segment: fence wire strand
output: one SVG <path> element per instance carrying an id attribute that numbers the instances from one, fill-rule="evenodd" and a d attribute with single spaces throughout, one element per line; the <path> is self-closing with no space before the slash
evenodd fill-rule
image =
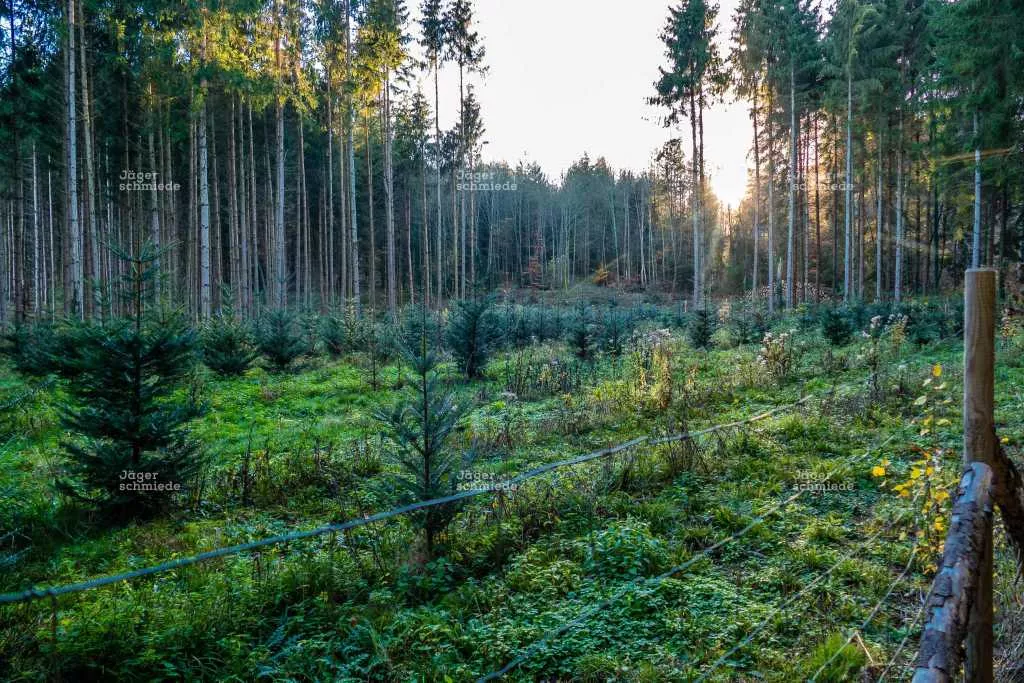
<path id="1" fill-rule="evenodd" d="M 859 552 L 868 547 L 884 533 L 892 529 L 907 516 L 909 511 L 905 511 L 900 517 L 881 528 L 855 549 L 847 553 L 798 592 L 774 608 L 765 619 L 760 622 L 745 638 L 711 664 L 710 668 L 705 671 L 696 679 L 695 683 L 699 683 L 705 680 L 734 654 L 748 644 L 784 609 L 813 588 L 829 576 L 844 562 L 852 558 Z M 921 495 L 920 491 L 910 502 L 910 508 L 914 505 Z"/>
<path id="2" fill-rule="evenodd" d="M 639 586 L 638 594 L 645 594 L 647 584 L 655 586 L 664 580 L 690 567 L 699 560 L 720 548 L 743 536 L 778 511 L 796 500 L 805 493 L 807 489 L 800 489 L 795 493 L 777 502 L 743 528 L 728 537 L 702 549 L 686 561 L 654 577 L 637 579 L 622 586 L 609 597 L 565 623 L 548 631 L 539 639 L 530 644 L 514 659 L 501 668 L 478 678 L 476 683 L 484 683 L 499 678 L 528 660 L 537 649 L 614 603 L 619 598 Z M 864 461 L 873 453 L 882 448 L 894 439 L 897 434 L 893 433 L 877 445 L 867 449 L 863 455 L 859 456 L 831 471 L 824 477 L 823 482 L 827 482 L 842 469 L 852 467 Z"/>
<path id="3" fill-rule="evenodd" d="M 344 522 L 324 525 L 312 529 L 287 533 L 249 542 L 223 547 L 131 571 L 64 585 L 41 588 L 31 588 L 21 591 L 0 594 L 0 605 L 19 603 L 85 591 L 119 582 L 170 571 L 214 559 L 246 552 L 273 545 L 311 538 L 334 532 L 345 531 L 427 508 L 454 503 L 483 495 L 496 493 L 500 488 L 516 485 L 551 471 L 607 457 L 641 445 L 670 438 L 681 440 L 762 420 L 781 411 L 803 404 L 813 396 L 808 395 L 792 403 L 776 407 L 748 418 L 656 440 L 643 436 L 609 447 L 572 458 L 537 466 L 498 485 L 466 490 L 444 497 L 418 502 Z"/>

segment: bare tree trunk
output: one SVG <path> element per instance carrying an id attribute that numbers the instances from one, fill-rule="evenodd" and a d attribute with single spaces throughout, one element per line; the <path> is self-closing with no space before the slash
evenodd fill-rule
<path id="1" fill-rule="evenodd" d="M 435 180 L 436 184 L 436 257 L 437 261 L 436 268 L 436 295 L 439 307 L 443 296 L 443 246 L 442 242 L 443 236 L 441 189 L 441 137 L 439 125 L 439 98 L 438 79 L 439 66 L 435 57 L 434 64 L 434 87 L 435 103 L 434 112 L 436 156 L 435 162 L 436 166 Z"/>
<path id="2" fill-rule="evenodd" d="M 819 157 L 820 141 L 818 126 L 818 116 L 814 117 L 814 193 L 815 215 L 815 237 L 816 241 L 815 250 L 815 303 L 820 303 L 821 281 L 821 257 L 822 253 L 821 246 L 820 184 L 819 175 L 820 155 Z"/>
<path id="3" fill-rule="evenodd" d="M 382 97 L 383 101 L 384 165 L 385 210 L 386 232 L 386 253 L 387 299 L 388 311 L 394 320 L 397 315 L 397 291 L 398 285 L 394 207 L 394 176 L 392 156 L 392 129 L 390 99 L 390 74 L 385 74 Z"/>
<path id="4" fill-rule="evenodd" d="M 157 182 L 151 184 L 150 199 L 150 240 L 156 253 L 160 254 L 161 244 L 161 230 L 158 192 L 157 187 Z M 149 101 L 149 128 L 147 137 L 148 143 L 148 153 L 150 170 L 155 172 L 157 167 L 154 139 L 157 122 L 154 115 L 155 105 L 155 97 L 153 84 L 151 81 L 148 85 Z M 152 265 L 156 274 L 154 282 L 154 295 L 159 301 L 161 280 L 160 274 L 161 265 L 159 255 Z"/>
<path id="5" fill-rule="evenodd" d="M 79 44 L 82 93 L 83 136 L 86 177 L 86 199 L 90 256 L 89 270 L 91 285 L 93 292 L 93 315 L 102 319 L 102 304 L 100 274 L 100 252 L 97 225 L 94 161 L 92 143 L 92 134 L 91 101 L 89 88 L 88 67 L 86 56 L 84 14 L 79 25 Z"/>
<path id="6" fill-rule="evenodd" d="M 376 307 L 376 241 L 374 215 L 374 202 L 373 163 L 371 149 L 370 125 L 369 117 L 365 117 L 365 132 L 367 167 L 368 201 L 368 219 L 370 244 L 369 245 L 369 300 L 372 308 Z"/>
<path id="7" fill-rule="evenodd" d="M 346 189 L 346 169 L 345 138 L 343 134 L 338 134 L 338 193 L 340 209 L 339 218 L 339 230 L 342 238 L 336 241 L 334 229 L 331 230 L 331 249 L 340 253 L 340 281 L 338 291 L 342 299 L 348 298 L 350 290 L 350 279 L 349 265 L 350 257 L 348 233 L 346 229 L 348 217 L 348 199 Z M 333 203 L 331 209 L 333 214 Z M 332 302 L 334 297 L 332 293 Z"/>
<path id="8" fill-rule="evenodd" d="M 205 78 L 200 84 L 200 99 L 197 141 L 199 158 L 199 237 L 200 259 L 200 315 L 203 320 L 211 316 L 211 302 L 210 215 L 209 180 L 207 134 L 207 124 L 206 83 Z M 205 61 L 205 36 L 204 40 L 204 54 L 203 61 Z"/>
<path id="9" fill-rule="evenodd" d="M 284 217 L 285 189 L 284 156 L 285 152 L 284 139 L 284 97 L 280 91 L 276 97 L 276 193 L 273 242 L 273 276 L 274 282 L 272 288 L 275 304 L 279 308 L 285 308 L 287 300 L 286 292 L 287 284 Z M 281 10 L 278 6 L 278 24 L 275 45 L 276 61 L 278 68 L 278 87 L 283 89 L 281 58 L 281 37 L 282 29 L 280 25 Z"/>
<path id="10" fill-rule="evenodd" d="M 328 68 L 327 75 L 327 153 L 326 234 L 324 242 L 321 246 L 321 258 L 326 266 L 326 270 L 321 272 L 321 297 L 329 296 L 331 303 L 334 299 L 333 293 L 335 285 L 334 272 L 334 251 L 335 241 L 334 218 L 334 128 L 332 82 L 332 74 Z M 342 196 L 344 193 L 344 175 L 339 179 Z M 344 296 L 345 279 L 343 275 L 342 280 L 342 296 Z M 322 280 L 326 279 L 326 285 Z"/>
<path id="11" fill-rule="evenodd" d="M 50 305 L 50 313 L 52 319 L 56 316 L 56 289 L 57 277 L 55 249 L 53 209 L 52 180 L 52 163 L 48 154 L 47 163 L 48 228 L 49 275 L 47 283 L 47 291 L 49 295 Z"/>
<path id="12" fill-rule="evenodd" d="M 234 96 L 230 96 L 231 107 L 229 121 L 227 178 L 228 186 L 228 208 L 229 268 L 232 297 L 232 314 L 237 315 L 239 303 L 242 297 L 240 287 L 241 272 L 240 253 L 238 201 L 237 189 L 238 185 L 236 133 L 235 128 L 235 113 L 236 109 Z"/>
<path id="13" fill-rule="evenodd" d="M 848 68 L 847 79 L 847 128 L 846 143 L 845 204 L 845 217 L 844 278 L 844 291 L 843 298 L 844 302 L 849 302 L 851 297 L 852 240 L 851 227 L 852 195 L 852 77 Z"/>
<path id="14" fill-rule="evenodd" d="M 796 167 L 798 162 L 797 141 L 797 129 L 795 105 L 795 66 L 791 58 L 790 73 L 791 78 L 790 89 L 790 147 L 788 213 L 788 225 L 785 300 L 786 309 L 793 308 L 795 267 L 795 223 Z"/>
<path id="15" fill-rule="evenodd" d="M 768 269 L 768 308 L 770 315 L 775 309 L 775 273 L 776 269 L 774 258 L 774 215 L 775 211 L 774 198 L 774 158 L 773 154 L 774 146 L 773 133 L 771 120 L 772 110 L 772 101 L 771 94 L 769 94 L 768 109 L 766 117 L 766 121 L 768 140 L 769 173 L 768 184 L 768 242 L 767 247 L 768 257 L 767 261 Z"/>
<path id="16" fill-rule="evenodd" d="M 40 274 L 40 241 L 39 208 L 38 169 L 36 143 L 33 138 L 32 145 L 32 186 L 33 218 L 32 225 L 33 229 L 32 248 L 32 292 L 31 296 L 32 308 L 34 316 L 38 316 L 40 309 L 40 291 L 41 287 Z"/>
<path id="17" fill-rule="evenodd" d="M 82 238 L 78 212 L 77 119 L 75 73 L 76 66 L 75 45 L 75 0 L 68 0 L 68 46 L 67 55 L 68 67 L 66 84 L 67 102 L 67 199 L 67 232 L 70 241 L 71 281 L 72 296 L 69 311 L 72 316 L 84 319 L 84 275 L 82 263 Z"/>
<path id="18" fill-rule="evenodd" d="M 759 259 L 760 249 L 759 245 L 760 231 L 760 217 L 759 213 L 761 200 L 760 177 L 760 153 L 757 100 L 758 87 L 755 82 L 753 94 L 753 109 L 752 114 L 754 138 L 755 179 L 753 203 L 753 253 L 752 276 L 752 298 L 756 302 L 759 296 L 758 288 L 759 284 Z"/>
<path id="19" fill-rule="evenodd" d="M 304 137 L 301 114 L 297 112 L 296 120 L 299 143 L 298 148 L 298 157 L 299 169 L 297 181 L 295 209 L 295 222 L 296 228 L 294 244 L 293 269 L 295 284 L 295 304 L 305 301 L 303 293 L 304 280 L 302 252 L 305 228 L 303 218 L 304 187 L 303 182 L 304 156 Z"/>
<path id="20" fill-rule="evenodd" d="M 411 213 L 412 197 L 411 189 L 407 187 L 406 192 L 405 214 L 406 232 L 406 250 L 407 272 L 409 292 L 408 299 L 410 303 L 415 304 L 414 266 L 412 254 L 412 217 Z"/>
<path id="21" fill-rule="evenodd" d="M 974 205 L 972 239 L 971 268 L 979 268 L 981 264 L 981 157 L 979 135 L 978 113 L 976 110 L 973 115 L 973 130 L 975 138 L 974 173 Z"/>
<path id="22" fill-rule="evenodd" d="M 250 229 L 251 233 L 251 261 L 249 297 L 249 311 L 254 312 L 256 299 L 256 293 L 260 291 L 259 228 L 257 197 L 256 158 L 254 150 L 254 132 L 252 116 L 252 109 L 251 104 L 246 107 L 247 112 L 250 183 L 249 197 L 251 213 Z"/>
<path id="23" fill-rule="evenodd" d="M 429 307 L 432 301 L 432 290 L 431 257 L 429 236 L 428 201 L 426 179 L 426 161 L 424 156 L 422 160 L 420 172 L 422 203 L 421 217 L 422 221 L 421 239 L 422 271 L 423 299 L 423 305 Z"/>
<path id="24" fill-rule="evenodd" d="M 877 163 L 876 218 L 877 225 L 876 230 L 875 297 L 876 301 L 882 301 L 883 267 L 883 245 L 884 223 L 883 196 L 883 160 L 881 138 L 880 134 L 878 138 Z"/>
<path id="25" fill-rule="evenodd" d="M 904 235 L 903 202 L 904 193 L 903 184 L 903 112 L 901 107 L 896 153 L 897 157 L 896 219 L 895 229 L 894 282 L 894 299 L 897 304 L 901 302 L 903 273 L 903 247 Z"/>
<path id="26" fill-rule="evenodd" d="M 691 140 L 693 153 L 691 161 L 692 167 L 692 208 L 693 262 L 693 289 L 692 298 L 694 307 L 698 306 L 701 299 L 702 286 L 701 279 L 701 257 L 699 245 L 701 199 L 700 190 L 698 156 L 697 122 L 695 100 L 695 96 L 691 91 L 690 98 Z M 674 258 L 674 262 L 679 260 Z"/>

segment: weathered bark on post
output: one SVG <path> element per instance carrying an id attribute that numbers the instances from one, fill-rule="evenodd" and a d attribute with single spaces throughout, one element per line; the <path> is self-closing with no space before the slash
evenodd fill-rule
<path id="1" fill-rule="evenodd" d="M 993 472 L 989 465 L 976 461 L 966 468 L 957 491 L 941 564 L 926 605 L 927 618 L 920 642 L 913 683 L 945 683 L 956 680 L 963 657 L 962 643 L 975 624 L 971 623 L 985 559 L 986 539 L 991 536 Z"/>
<path id="2" fill-rule="evenodd" d="M 994 428 L 994 360 L 997 270 L 990 268 L 968 270 L 965 275 L 964 342 L 964 393 L 963 408 L 964 442 L 963 460 L 965 464 L 980 462 L 994 469 L 997 444 Z M 990 523 L 986 531 L 976 597 L 970 620 L 971 625 L 966 644 L 965 676 L 968 681 L 986 683 L 993 681 L 993 653 L 992 630 L 993 617 L 992 574 L 992 527 Z"/>

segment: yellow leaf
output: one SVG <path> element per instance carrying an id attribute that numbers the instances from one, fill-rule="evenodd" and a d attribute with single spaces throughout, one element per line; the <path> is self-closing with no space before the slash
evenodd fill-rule
<path id="1" fill-rule="evenodd" d="M 885 476 L 886 471 L 884 467 L 875 465 L 877 466 L 873 467 L 871 472 L 873 476 L 878 477 Z"/>
<path id="2" fill-rule="evenodd" d="M 934 467 L 928 466 L 925 470 L 925 475 L 931 477 L 934 473 Z"/>
<path id="3" fill-rule="evenodd" d="M 941 364 L 935 364 L 932 369 L 932 375 L 937 378 L 942 376 L 942 368 Z"/>
<path id="4" fill-rule="evenodd" d="M 1009 437 L 1004 436 L 1004 437 L 1001 438 L 1000 441 L 1002 444 L 1008 444 L 1010 440 Z"/>
<path id="5" fill-rule="evenodd" d="M 921 468 L 914 467 L 911 471 L 910 476 L 912 480 L 916 480 L 921 476 L 922 472 Z"/>

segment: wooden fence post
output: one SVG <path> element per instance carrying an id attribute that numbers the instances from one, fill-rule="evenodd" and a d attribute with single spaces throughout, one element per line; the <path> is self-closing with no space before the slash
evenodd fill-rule
<path id="1" fill-rule="evenodd" d="M 966 667 L 962 650 L 967 635 L 973 628 L 971 621 L 978 586 L 983 573 L 980 568 L 984 560 L 985 537 L 992 524 L 993 471 L 986 464 L 976 462 L 965 468 L 955 497 L 941 561 L 925 606 L 926 612 L 912 683 L 948 683 L 962 680 L 960 676 L 961 664 Z"/>
<path id="2" fill-rule="evenodd" d="M 963 415 L 964 441 L 963 458 L 966 466 L 978 461 L 993 468 L 997 448 L 994 427 L 994 343 L 997 270 L 991 268 L 969 269 L 965 274 L 964 343 L 964 382 Z M 992 524 L 986 529 L 984 549 L 976 595 L 971 608 L 969 634 L 966 640 L 965 680 L 978 683 L 991 683 L 993 679 L 993 594 L 992 590 L 993 554 Z"/>

